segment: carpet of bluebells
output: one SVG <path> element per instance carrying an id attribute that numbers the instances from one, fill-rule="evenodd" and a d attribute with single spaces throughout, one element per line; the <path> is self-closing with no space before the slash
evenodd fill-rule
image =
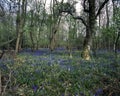
<path id="1" fill-rule="evenodd" d="M 117 59 L 115 56 L 113 52 L 101 51 L 97 51 L 95 55 L 91 53 L 91 57 L 92 57 L 90 61 L 86 61 L 81 58 L 81 52 L 75 49 L 72 50 L 72 59 L 70 56 L 70 52 L 63 48 L 58 48 L 52 52 L 48 49 L 41 49 L 33 52 L 29 49 L 24 50 L 19 53 L 16 58 L 17 59 L 1 59 L 0 62 L 0 66 L 1 74 L 4 76 L 9 77 L 5 79 L 7 80 L 3 86 L 7 86 L 6 87 L 4 91 L 4 96 L 120 96 L 120 55 L 119 51 L 118 54 Z"/>

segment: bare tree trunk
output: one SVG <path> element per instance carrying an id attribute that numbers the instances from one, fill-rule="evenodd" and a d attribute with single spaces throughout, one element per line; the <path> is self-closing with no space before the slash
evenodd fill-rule
<path id="1" fill-rule="evenodd" d="M 56 21 L 54 23 L 51 29 L 51 33 L 50 42 L 50 48 L 52 52 L 55 48 L 56 44 L 56 34 L 59 28 L 60 20 L 61 22 L 61 17 L 58 17 Z"/>
<path id="2" fill-rule="evenodd" d="M 19 30 L 21 30 L 20 25 L 21 21 L 20 14 L 20 8 L 21 10 L 20 4 L 17 12 L 17 14 L 16 25 L 16 29 L 17 37 L 15 49 L 15 54 L 19 53 L 18 52 L 20 39 L 21 35 L 21 31 Z M 19 0 L 19 4 L 21 1 L 22 0 Z"/>
<path id="3" fill-rule="evenodd" d="M 22 0 L 22 7 L 19 5 L 18 11 L 17 14 L 16 26 L 17 36 L 16 45 L 15 50 L 15 54 L 17 54 L 19 50 L 20 46 L 20 42 L 23 31 L 23 28 L 25 24 L 25 20 L 26 8 L 27 0 Z M 18 4 L 19 2 L 20 5 L 21 2 L 21 0 L 19 0 Z"/>
<path id="4" fill-rule="evenodd" d="M 55 24 L 51 30 L 50 45 L 50 49 L 52 52 L 55 48 L 56 42 L 56 37 L 57 29 L 55 28 Z"/>
<path id="5" fill-rule="evenodd" d="M 120 29 L 117 31 L 119 31 L 116 39 L 114 45 L 114 52 L 117 53 L 118 41 L 119 41 L 120 33 Z"/>
<path id="6" fill-rule="evenodd" d="M 110 27 L 109 26 L 109 13 L 108 8 L 108 4 L 106 4 L 106 15 L 107 19 L 106 28 Z"/>
<path id="7" fill-rule="evenodd" d="M 30 26 L 30 30 L 29 34 L 30 32 L 30 37 L 32 45 L 32 52 L 35 48 L 35 45 L 33 35 L 32 31 L 33 32 L 34 25 L 33 20 L 34 19 L 33 16 L 33 10 L 31 10 L 31 19 Z"/>
<path id="8" fill-rule="evenodd" d="M 86 35 L 84 40 L 83 51 L 81 55 L 83 59 L 84 58 L 86 60 L 90 60 L 90 53 L 92 42 L 92 37 L 95 32 L 95 25 L 96 21 L 95 12 L 95 0 L 89 0 L 89 12 L 88 25 L 86 28 Z"/>
<path id="9" fill-rule="evenodd" d="M 15 54 L 17 54 L 19 49 L 19 44 L 21 36 L 21 32 L 19 32 L 18 33 L 17 39 L 16 43 Z M 18 30 L 20 31 L 20 29 Z"/>
<path id="10" fill-rule="evenodd" d="M 30 35 L 32 46 L 32 52 L 35 48 L 35 45 L 32 32 L 31 31 L 30 29 Z"/>

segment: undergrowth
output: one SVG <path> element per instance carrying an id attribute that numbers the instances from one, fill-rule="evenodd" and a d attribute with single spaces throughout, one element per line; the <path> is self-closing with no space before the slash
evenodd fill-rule
<path id="1" fill-rule="evenodd" d="M 63 50 L 57 50 L 53 52 L 49 52 L 49 51 L 45 49 L 43 49 L 33 52 L 27 52 L 25 51 L 20 53 L 16 58 L 17 59 L 12 60 L 6 59 L 8 60 L 0 60 L 0 79 L 1 77 L 0 84 L 1 88 L 0 89 L 1 96 L 119 96 L 120 94 L 120 58 L 116 59 L 112 53 L 110 53 L 98 52 L 97 57 L 91 57 L 93 58 L 89 61 L 84 61 L 80 56 L 80 52 L 78 51 L 73 51 L 72 54 L 72 58 L 69 57 L 69 53 L 67 51 Z"/>

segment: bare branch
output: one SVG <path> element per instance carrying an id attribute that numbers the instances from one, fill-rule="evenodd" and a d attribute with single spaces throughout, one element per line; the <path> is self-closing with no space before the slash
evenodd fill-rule
<path id="1" fill-rule="evenodd" d="M 80 16 L 74 16 L 71 11 L 66 10 L 64 11 L 64 10 L 60 12 L 62 12 L 70 14 L 73 18 L 74 19 L 76 19 L 81 20 L 84 25 L 87 26 L 87 25 L 84 19 Z"/>
<path id="2" fill-rule="evenodd" d="M 101 5 L 99 8 L 95 17 L 97 17 L 100 13 L 102 9 L 105 5 L 107 3 L 108 3 L 109 0 L 105 0 Z"/>
<path id="3" fill-rule="evenodd" d="M 85 21 L 81 16 L 78 16 L 74 17 L 73 15 L 74 20 L 75 19 L 81 20 L 84 25 L 87 26 L 87 25 Z"/>

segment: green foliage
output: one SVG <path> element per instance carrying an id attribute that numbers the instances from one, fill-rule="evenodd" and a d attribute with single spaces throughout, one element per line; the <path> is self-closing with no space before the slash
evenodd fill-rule
<path id="1" fill-rule="evenodd" d="M 115 10 L 113 17 L 113 21 L 115 28 L 119 28 L 120 24 L 120 8 L 119 7 L 115 7 L 114 12 Z"/>
<path id="2" fill-rule="evenodd" d="M 12 75 L 14 79 L 11 84 L 13 84 L 11 86 L 12 88 L 16 87 L 16 90 L 14 90 L 13 96 L 16 94 L 18 95 L 22 94 L 32 96 L 40 95 L 41 96 L 43 95 L 48 96 L 52 96 L 71 95 L 75 96 L 78 95 L 85 94 L 88 96 L 93 96 L 98 88 L 103 88 L 101 89 L 108 92 L 103 93 L 107 95 L 111 92 L 118 94 L 116 89 L 114 88 L 119 88 L 120 81 L 116 81 L 120 79 L 119 74 L 119 72 L 120 66 L 115 67 L 114 64 L 114 59 L 113 53 L 107 53 L 103 51 L 98 52 L 97 54 L 100 58 L 94 58 L 94 59 L 90 61 L 86 61 L 82 60 L 79 56 L 80 52 L 74 50 L 73 59 L 69 59 L 69 55 L 65 54 L 60 54 L 61 51 L 56 51 L 55 53 L 47 55 L 36 55 L 39 53 L 23 53 L 19 54 L 14 62 L 4 62 L 8 67 L 8 72 L 7 70 L 8 74 L 10 69 L 11 70 L 13 71 Z M 117 62 L 119 62 L 120 61 L 118 58 Z M 2 69 L 3 73 L 5 69 L 4 70 Z M 110 88 L 108 87 L 111 86 Z"/>
<path id="3" fill-rule="evenodd" d="M 0 47 L 9 48 L 7 47 L 12 47 L 13 49 L 15 42 L 15 40 L 10 43 L 8 43 L 4 44 L 4 43 L 9 41 L 10 40 L 15 39 L 16 36 L 15 31 L 15 27 L 13 21 L 12 21 L 14 17 L 8 15 L 4 17 L 5 18 L 1 20 L 0 25 L 1 26 L 0 29 L 0 35 L 1 33 L 0 38 L 0 43 L 1 43 Z M 9 21 L 9 22 L 8 23 L 8 21 Z M 2 46 L 2 44 L 3 44 L 3 45 Z"/>
<path id="4" fill-rule="evenodd" d="M 101 30 L 102 36 L 101 37 L 108 39 L 110 39 L 111 37 L 111 39 L 115 37 L 112 37 L 116 35 L 116 31 L 114 27 L 110 27 L 108 28 L 102 28 Z"/>

